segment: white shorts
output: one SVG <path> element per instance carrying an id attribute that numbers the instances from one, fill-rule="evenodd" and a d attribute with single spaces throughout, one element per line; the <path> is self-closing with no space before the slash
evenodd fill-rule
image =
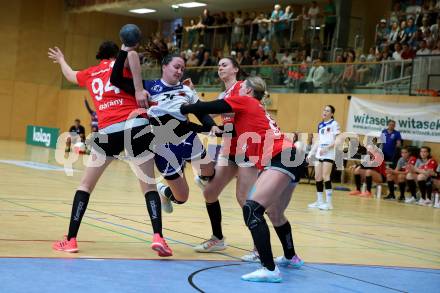
<path id="1" fill-rule="evenodd" d="M 335 161 L 336 152 L 334 147 L 322 155 L 320 155 L 320 153 L 321 147 L 318 147 L 316 154 L 316 159 L 319 160 L 330 160 Z"/>

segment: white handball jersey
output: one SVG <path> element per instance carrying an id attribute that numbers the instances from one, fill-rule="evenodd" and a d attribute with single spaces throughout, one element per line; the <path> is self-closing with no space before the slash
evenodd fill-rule
<path id="1" fill-rule="evenodd" d="M 187 86 L 180 84 L 172 86 L 167 84 L 162 80 L 144 80 L 144 88 L 149 92 L 150 96 L 148 101 L 149 105 L 147 112 L 150 117 L 159 117 L 167 114 L 171 115 L 177 119 L 185 122 L 188 118 L 179 111 L 182 104 L 195 104 L 199 99 L 195 91 L 194 91 Z"/>
<path id="2" fill-rule="evenodd" d="M 316 155 L 317 158 L 323 158 L 330 159 L 334 160 L 335 155 L 335 151 L 334 147 L 322 155 L 319 154 L 321 149 L 330 145 L 334 145 L 336 137 L 341 132 L 339 124 L 333 119 L 326 122 L 322 121 L 318 126 L 318 135 L 319 143 Z"/>

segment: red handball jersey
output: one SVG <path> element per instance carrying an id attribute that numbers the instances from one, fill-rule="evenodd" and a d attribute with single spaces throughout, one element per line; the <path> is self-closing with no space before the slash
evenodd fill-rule
<path id="1" fill-rule="evenodd" d="M 271 159 L 285 149 L 290 148 L 294 148 L 294 143 L 286 137 L 280 130 L 276 123 L 265 110 L 262 104 L 256 98 L 245 96 L 232 96 L 225 100 L 232 108 L 235 114 L 234 121 L 234 125 L 237 136 L 237 152 L 243 153 L 255 164 L 257 168 L 261 169 L 269 163 Z"/>
<path id="2" fill-rule="evenodd" d="M 386 176 L 386 167 L 384 159 L 379 166 L 375 167 L 374 166 L 374 170 L 383 175 L 384 176 Z"/>
<path id="3" fill-rule="evenodd" d="M 102 60 L 99 65 L 91 67 L 77 73 L 77 79 L 79 86 L 86 87 L 92 97 L 98 118 L 98 127 L 101 129 L 116 123 L 126 121 L 133 113 L 131 112 L 140 110 L 134 97 L 114 86 L 110 82 L 110 78 L 114 62 L 111 60 Z M 124 69 L 124 75 L 128 76 L 129 72 Z M 135 118 L 132 115 L 130 118 Z"/>
<path id="4" fill-rule="evenodd" d="M 430 158 L 423 164 L 418 166 L 419 169 L 425 170 L 429 170 L 436 171 L 438 165 L 436 161 L 432 158 Z"/>
<path id="5" fill-rule="evenodd" d="M 407 162 L 407 164 L 404 168 L 405 171 L 408 171 L 410 167 L 411 165 L 411 167 L 415 165 L 417 160 L 417 157 L 413 156 L 410 156 Z"/>
<path id="6" fill-rule="evenodd" d="M 225 155 L 234 155 L 236 154 L 237 142 L 237 137 L 235 136 L 233 137 L 224 139 L 223 142 L 222 154 Z M 225 100 L 231 97 L 232 96 L 238 96 L 241 85 L 244 81 L 237 81 L 231 88 L 222 93 L 219 97 L 219 99 L 225 99 Z M 229 124 L 233 124 L 234 122 L 234 113 L 225 113 L 221 115 L 222 123 L 224 125 Z"/>

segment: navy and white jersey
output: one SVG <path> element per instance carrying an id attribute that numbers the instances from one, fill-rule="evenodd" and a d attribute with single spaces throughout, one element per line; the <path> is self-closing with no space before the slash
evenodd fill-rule
<path id="1" fill-rule="evenodd" d="M 180 108 L 182 104 L 195 104 L 199 99 L 195 91 L 194 91 L 187 86 L 180 84 L 172 86 L 167 84 L 162 80 L 143 80 L 144 88 L 149 92 L 150 96 L 148 101 L 150 106 L 147 112 L 150 117 L 159 117 L 168 114 L 181 121 L 186 121 L 187 117 L 180 112 Z"/>
<path id="2" fill-rule="evenodd" d="M 318 130 L 319 144 L 321 147 L 330 145 L 334 144 L 336 136 L 341 133 L 339 124 L 333 119 L 330 120 L 326 122 L 322 121 L 318 126 Z"/>

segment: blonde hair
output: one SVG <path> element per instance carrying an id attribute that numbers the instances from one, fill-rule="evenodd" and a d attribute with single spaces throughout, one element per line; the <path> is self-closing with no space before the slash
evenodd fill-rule
<path id="1" fill-rule="evenodd" d="M 257 76 L 252 76 L 254 77 L 250 77 L 246 78 L 245 83 L 246 81 L 246 86 L 253 89 L 254 95 L 253 95 L 256 99 L 261 100 L 267 96 L 268 92 L 266 91 L 267 87 L 265 81 L 261 78 Z"/>

